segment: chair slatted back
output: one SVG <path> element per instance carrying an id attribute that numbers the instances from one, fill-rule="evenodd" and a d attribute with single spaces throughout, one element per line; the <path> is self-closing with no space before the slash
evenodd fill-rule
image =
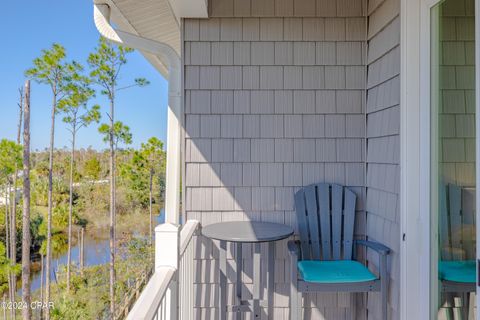
<path id="1" fill-rule="evenodd" d="M 441 260 L 459 260 L 464 259 L 464 252 L 462 235 L 463 233 L 462 204 L 462 188 L 453 184 L 449 184 L 444 188 L 444 192 L 440 192 L 440 210 L 439 237 L 441 252 Z"/>
<path id="2" fill-rule="evenodd" d="M 335 184 L 321 183 L 304 187 L 295 194 L 295 205 L 300 236 L 302 255 L 302 260 L 351 260 L 352 258 L 356 195 L 348 189 L 342 186 Z"/>

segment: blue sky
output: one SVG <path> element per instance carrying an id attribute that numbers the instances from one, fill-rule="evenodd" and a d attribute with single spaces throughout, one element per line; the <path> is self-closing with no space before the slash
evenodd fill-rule
<path id="1" fill-rule="evenodd" d="M 68 59 L 73 59 L 85 65 L 87 56 L 96 46 L 99 35 L 93 23 L 92 15 L 93 9 L 91 0 L 29 0 L 25 1 L 8 1 L 3 4 L 0 25 L 4 37 L 0 54 L 0 73 L 1 77 L 0 94 L 0 138 L 16 139 L 18 89 L 25 82 L 24 71 L 30 66 L 33 59 L 40 54 L 41 49 L 48 48 L 55 42 L 62 44 L 67 50 Z M 146 77 L 150 82 L 150 86 L 122 91 L 118 96 L 116 108 L 116 119 L 130 126 L 133 136 L 133 147 L 138 146 L 152 136 L 156 136 L 166 142 L 167 88 L 167 82 L 139 53 L 135 52 L 128 56 L 128 63 L 124 68 L 120 82 L 127 86 L 137 77 Z M 32 140 L 32 149 L 44 149 L 49 143 L 49 121 L 51 106 L 51 98 L 49 87 L 32 82 L 31 99 L 32 116 L 31 120 Z M 102 149 L 106 147 L 97 131 L 98 124 L 79 131 L 78 146 Z M 56 140 L 55 147 L 60 148 L 69 145 L 69 134 L 60 117 L 57 117 Z M 98 93 L 94 103 L 101 104 L 103 120 L 107 119 L 105 112 L 109 106 L 107 100 Z"/>

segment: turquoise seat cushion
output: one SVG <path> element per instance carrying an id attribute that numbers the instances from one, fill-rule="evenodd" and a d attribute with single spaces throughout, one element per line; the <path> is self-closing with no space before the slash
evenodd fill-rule
<path id="1" fill-rule="evenodd" d="M 474 260 L 465 260 L 461 261 L 439 261 L 439 279 L 444 280 L 455 282 L 466 283 L 476 283 L 476 264 Z"/>
<path id="2" fill-rule="evenodd" d="M 353 283 L 369 281 L 378 279 L 375 275 L 368 270 L 364 265 L 356 261 L 348 260 L 323 261 L 313 260 L 304 260 L 298 262 L 298 269 L 303 280 L 307 282 L 324 283 Z"/>

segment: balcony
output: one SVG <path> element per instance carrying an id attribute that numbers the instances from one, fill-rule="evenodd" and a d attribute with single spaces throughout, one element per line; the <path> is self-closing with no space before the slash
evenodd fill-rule
<path id="1" fill-rule="evenodd" d="M 196 234 L 200 228 L 200 223 L 195 220 L 190 220 L 180 227 L 168 223 L 157 226 L 155 230 L 155 269 L 153 274 L 140 296 L 128 314 L 127 320 L 144 320 L 193 319 L 194 307 L 194 261 Z"/>

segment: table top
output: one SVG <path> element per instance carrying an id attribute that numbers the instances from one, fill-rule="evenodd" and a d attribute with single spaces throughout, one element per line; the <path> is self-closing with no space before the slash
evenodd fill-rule
<path id="1" fill-rule="evenodd" d="M 293 229 L 289 226 L 281 224 L 265 222 L 243 221 L 233 221 L 229 222 L 222 222 L 209 225 L 202 228 L 202 234 L 209 238 L 223 241 L 252 243 L 257 242 L 267 242 L 281 240 L 287 238 L 293 234 Z"/>

